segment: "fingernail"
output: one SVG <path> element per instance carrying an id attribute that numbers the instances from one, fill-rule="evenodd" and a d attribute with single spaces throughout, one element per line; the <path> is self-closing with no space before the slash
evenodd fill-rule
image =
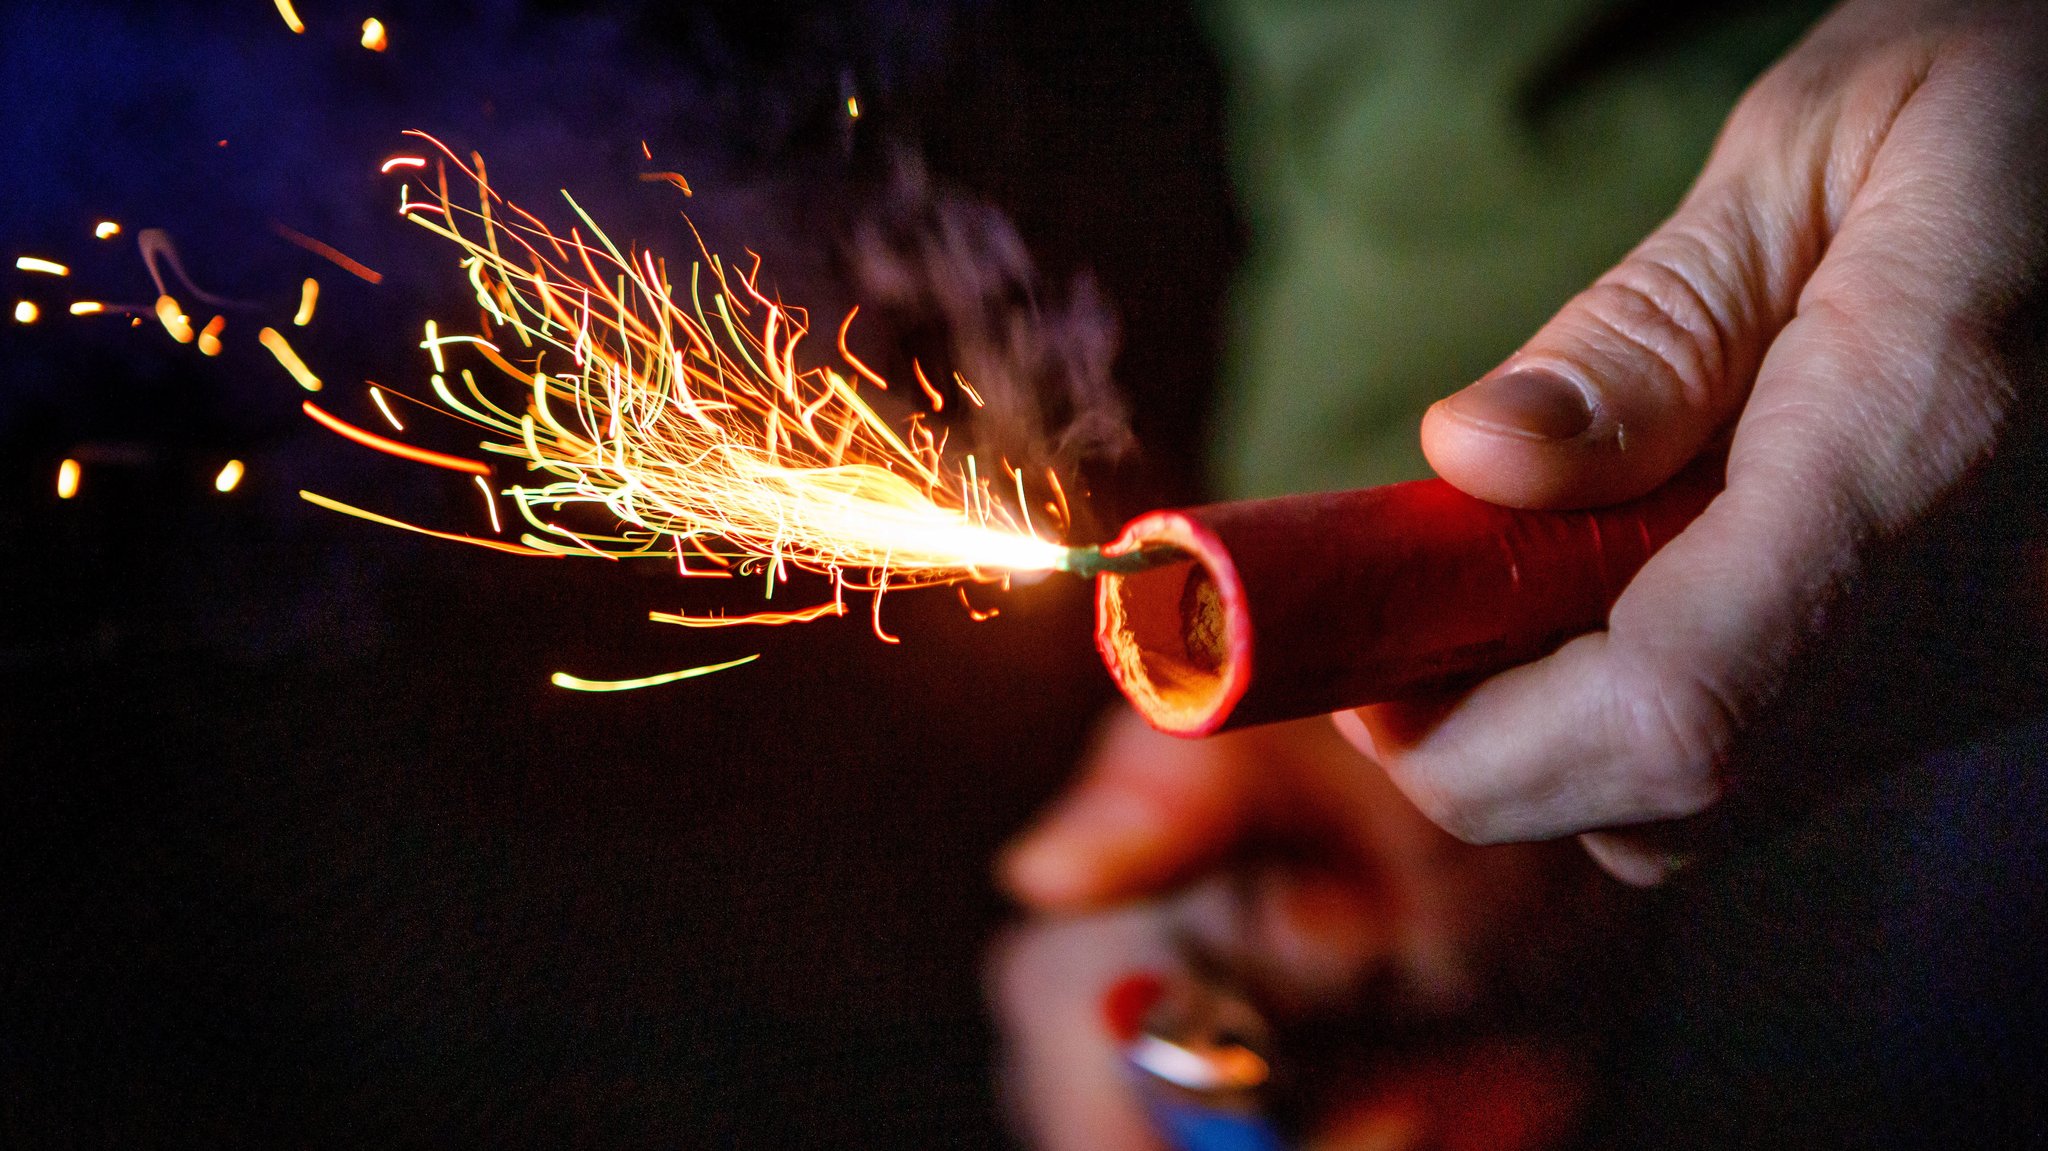
<path id="1" fill-rule="evenodd" d="M 1562 376 L 1544 369 L 1526 368 L 1486 378 L 1444 399 L 1445 408 L 1459 418 L 1481 426 L 1537 440 L 1560 441 L 1577 437 L 1593 424 L 1593 411 L 1584 390 Z"/>

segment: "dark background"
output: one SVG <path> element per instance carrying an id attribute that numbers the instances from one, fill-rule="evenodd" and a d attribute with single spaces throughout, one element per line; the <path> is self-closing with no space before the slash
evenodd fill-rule
<path id="1" fill-rule="evenodd" d="M 832 315 L 850 298 L 841 247 L 905 154 L 923 155 L 938 185 L 1013 218 L 1053 298 L 1079 272 L 1093 274 L 1122 326 L 1117 378 L 1134 400 L 1141 456 L 1090 471 L 1102 523 L 1200 490 L 1196 456 L 1236 234 L 1224 186 L 1216 69 L 1182 4 L 305 3 L 308 34 L 292 37 L 269 6 L 15 4 L 0 19 L 0 229 L 7 299 L 37 298 L 43 321 L 0 326 L 0 703 L 0 1142 L 16 1145 L 978 1146 L 1001 1143 L 977 962 L 1006 907 L 987 877 L 990 854 L 1058 786 L 1110 691 L 1094 664 L 1082 587 L 1053 581 L 1001 598 L 999 619 L 971 624 L 949 591 L 892 597 L 886 617 L 901 646 L 877 643 L 862 616 L 762 634 L 686 633 L 645 623 L 647 609 L 676 607 L 673 578 L 606 565 L 525 561 L 375 528 L 300 503 L 301 486 L 424 522 L 467 526 L 476 493 L 311 428 L 295 388 L 250 338 L 261 321 L 231 312 L 227 354 L 207 361 L 147 323 L 64 315 L 69 299 L 151 300 L 134 233 L 167 228 L 200 286 L 288 311 L 302 275 L 323 282 L 320 314 L 292 340 L 329 378 L 328 407 L 374 425 L 358 381 L 416 375 L 418 321 L 466 302 L 446 251 L 390 214 L 393 190 L 373 169 L 416 126 L 483 152 L 513 199 L 540 206 L 565 186 L 618 234 L 680 247 L 673 193 L 635 182 L 641 140 L 697 189 L 688 209 L 718 249 L 760 251 L 780 291 Z M 548 688 L 550 670 L 627 677 L 752 652 L 757 664 L 687 684 L 600 698 Z M 272 220 L 318 237 L 386 273 L 375 288 L 275 238 Z M 52 481 L 64 456 L 86 461 L 79 497 L 59 502 Z M 72 263 L 66 282 L 13 271 L 19 253 Z M 248 480 L 224 497 L 210 481 L 227 457 L 248 461 Z M 391 26 L 389 53 L 355 46 L 367 15 Z M 90 238 L 100 217 L 128 228 L 117 241 Z"/>

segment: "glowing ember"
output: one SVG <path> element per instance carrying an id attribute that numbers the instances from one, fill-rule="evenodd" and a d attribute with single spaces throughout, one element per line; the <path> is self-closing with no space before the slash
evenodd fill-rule
<path id="1" fill-rule="evenodd" d="M 72 303 L 69 307 L 70 315 L 79 316 L 100 314 L 107 310 L 103 303 L 96 301 L 80 301 Z"/>
<path id="2" fill-rule="evenodd" d="M 81 475 L 81 466 L 76 459 L 66 458 L 60 462 L 56 483 L 56 493 L 60 499 L 68 500 L 74 498 L 79 490 Z"/>
<path id="3" fill-rule="evenodd" d="M 38 257 L 24 256 L 17 258 L 15 266 L 18 270 L 59 276 L 69 276 L 70 270 L 66 265 Z"/>
<path id="4" fill-rule="evenodd" d="M 987 583 L 1067 567 L 1069 549 L 1036 533 L 1027 509 L 1024 474 L 1006 465 L 990 479 L 973 456 L 952 456 L 919 414 L 892 426 L 863 398 L 862 387 L 888 385 L 847 347 L 852 313 L 838 326 L 838 363 L 800 368 L 810 318 L 764 291 L 758 268 L 734 269 L 708 253 L 691 263 L 680 293 L 666 263 L 647 250 L 623 251 L 564 193 L 583 225 L 561 236 L 490 189 L 479 157 L 472 169 L 442 147 L 448 162 L 475 182 L 477 207 L 461 207 L 440 190 L 430 202 L 401 194 L 401 215 L 456 245 L 482 311 L 480 333 L 445 334 L 430 321 L 420 346 L 432 357 L 431 386 L 443 409 L 492 434 L 481 449 L 517 461 L 547 482 L 501 489 L 532 528 L 517 545 L 419 528 L 302 492 L 313 502 L 365 518 L 516 553 L 674 561 L 685 575 L 761 575 L 770 593 L 796 569 L 818 573 L 831 583 L 831 600 L 807 609 L 723 616 L 656 613 L 654 619 L 689 626 L 792 623 L 846 613 L 846 591 L 873 592 L 875 613 L 887 590 L 973 581 Z M 637 680 L 589 681 L 557 675 L 555 683 L 584 690 L 622 690 L 720 670 L 725 664 Z M 406 446 L 339 421 L 308 404 L 307 413 L 357 442 L 388 451 Z M 477 355 L 495 369 L 490 388 L 453 358 Z M 409 458 L 465 470 L 483 468 L 478 462 L 424 452 Z M 570 525 L 563 518 L 595 510 L 597 520 Z M 375 387 L 371 397 L 397 427 Z"/>
<path id="5" fill-rule="evenodd" d="M 380 412 L 393 429 L 402 433 L 405 429 L 388 404 L 381 389 L 374 384 L 370 384 L 368 388 L 371 399 Z"/>
<path id="6" fill-rule="evenodd" d="M 849 96 L 846 102 L 847 111 L 850 118 L 858 119 L 861 114 L 860 106 L 856 97 Z"/>
<path id="7" fill-rule="evenodd" d="M 110 220 L 104 220 L 97 223 L 94 229 L 94 236 L 99 239 L 104 240 L 117 236 L 121 231 L 121 226 L 118 222 Z"/>
<path id="8" fill-rule="evenodd" d="M 239 484 L 245 473 L 245 466 L 240 460 L 229 459 L 215 478 L 214 486 L 217 491 L 225 494 L 233 491 Z"/>
<path id="9" fill-rule="evenodd" d="M 179 343 L 191 343 L 195 339 L 195 335 L 186 316 L 175 299 L 168 295 L 161 295 L 155 305 L 155 313 L 167 332 Z"/>
<path id="10" fill-rule="evenodd" d="M 40 316 L 40 307 L 32 301 L 22 300 L 17 302 L 13 310 L 13 316 L 17 323 L 30 324 L 36 322 Z"/>
<path id="11" fill-rule="evenodd" d="M 362 26 L 361 46 L 375 52 L 383 52 L 388 45 L 386 30 L 381 20 L 373 17 L 365 19 Z"/>
<path id="12" fill-rule="evenodd" d="M 287 25 L 293 33 L 298 34 L 304 33 L 306 29 L 296 12 L 290 0 L 275 0 L 276 7 Z"/>
<path id="13" fill-rule="evenodd" d="M 322 390 L 322 382 L 304 363 L 283 336 L 273 328 L 265 326 L 258 334 L 258 342 L 272 353 L 278 361 L 306 391 L 316 392 Z"/>
<path id="14" fill-rule="evenodd" d="M 319 284 L 315 279 L 308 277 L 303 281 L 300 305 L 293 318 L 293 325 L 302 327 L 307 326 L 312 319 L 319 291 Z"/>
<path id="15" fill-rule="evenodd" d="M 218 356 L 223 348 L 219 336 L 225 327 L 225 316 L 216 315 L 198 334 L 197 345 L 201 353 L 208 356 Z"/>

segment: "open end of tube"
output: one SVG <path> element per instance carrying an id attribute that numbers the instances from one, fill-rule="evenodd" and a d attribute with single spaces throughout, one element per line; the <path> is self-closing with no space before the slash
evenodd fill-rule
<path id="1" fill-rule="evenodd" d="M 1187 558 L 1138 572 L 1102 574 L 1098 582 L 1097 643 L 1111 674 L 1133 705 L 1156 729 L 1176 735 L 1203 736 L 1220 728 L 1249 683 L 1251 635 L 1234 566 L 1218 541 L 1199 525 L 1175 513 L 1156 513 L 1133 523 L 1107 551 L 1117 552 L 1164 543 L 1179 548 Z"/>

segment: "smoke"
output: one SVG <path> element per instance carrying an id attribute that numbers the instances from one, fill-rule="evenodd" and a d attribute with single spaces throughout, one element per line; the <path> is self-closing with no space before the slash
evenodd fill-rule
<path id="1" fill-rule="evenodd" d="M 1118 324 L 1089 274 L 1077 273 L 1061 294 L 1049 290 L 1015 228 L 998 209 L 939 188 L 916 157 L 900 153 L 873 216 L 855 226 L 849 255 L 856 296 L 908 328 L 905 344 L 934 352 L 940 363 L 920 362 L 942 395 L 959 394 L 950 377 L 956 371 L 984 402 L 968 419 L 951 423 L 971 436 L 973 449 L 1036 473 L 1045 467 L 1069 474 L 1085 463 L 1115 461 L 1133 447 L 1127 409 L 1110 376 L 1119 345 Z"/>

